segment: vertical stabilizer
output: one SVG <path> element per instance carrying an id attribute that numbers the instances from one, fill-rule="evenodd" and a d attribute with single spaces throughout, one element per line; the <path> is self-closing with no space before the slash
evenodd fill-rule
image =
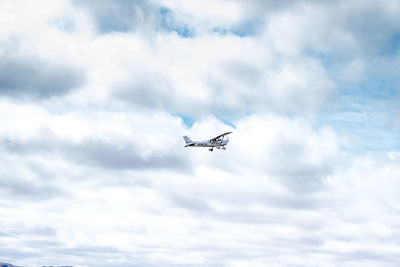
<path id="1" fill-rule="evenodd" d="M 191 139 L 189 137 L 185 136 L 183 136 L 184 141 L 185 139 L 186 144 L 192 143 Z"/>

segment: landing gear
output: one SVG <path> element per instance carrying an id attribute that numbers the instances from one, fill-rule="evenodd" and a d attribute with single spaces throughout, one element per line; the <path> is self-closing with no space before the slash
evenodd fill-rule
<path id="1" fill-rule="evenodd" d="M 209 151 L 213 151 L 213 148 L 210 148 Z"/>
<path id="2" fill-rule="evenodd" d="M 222 147 L 223 150 L 226 150 L 226 147 Z"/>

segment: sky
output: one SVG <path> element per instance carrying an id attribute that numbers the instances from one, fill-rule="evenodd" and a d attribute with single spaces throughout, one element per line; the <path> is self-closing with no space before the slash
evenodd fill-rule
<path id="1" fill-rule="evenodd" d="M 0 261 L 22 266 L 64 265 L 87 266 L 400 266 L 400 99 L 400 0 L 339 1 L 297 0 L 273 1 L 205 0 L 201 1 L 155 0 L 56 0 L 1 0 L 0 8 Z M 185 148 L 182 136 L 187 135 L 194 140 L 208 139 L 227 131 L 232 131 L 227 149 L 210 151 L 204 148 Z"/>

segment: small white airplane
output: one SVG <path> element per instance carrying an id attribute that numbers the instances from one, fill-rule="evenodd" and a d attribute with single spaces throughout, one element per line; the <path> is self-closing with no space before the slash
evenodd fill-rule
<path id="1" fill-rule="evenodd" d="M 197 147 L 210 147 L 209 151 L 213 151 L 214 146 L 215 147 L 218 149 L 222 148 L 223 150 L 227 149 L 225 147 L 229 141 L 228 139 L 224 139 L 224 137 L 233 132 L 227 132 L 220 135 L 209 140 L 203 141 L 192 141 L 189 137 L 185 136 L 183 136 L 184 139 L 186 143 L 185 147 L 190 147 L 188 146 Z"/>

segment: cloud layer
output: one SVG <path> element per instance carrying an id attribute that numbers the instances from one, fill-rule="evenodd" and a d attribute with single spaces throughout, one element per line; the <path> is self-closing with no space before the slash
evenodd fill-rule
<path id="1" fill-rule="evenodd" d="M 149 1 L 44 1 L 40 4 L 21 0 L 0 2 L 0 51 L 0 195 L 0 261 L 25 266 L 61 265 L 92 266 L 185 266 L 397 266 L 399 262 L 399 198 L 396 189 L 399 185 L 400 167 L 398 70 L 399 66 L 399 1 L 330 1 L 245 1 L 228 0 L 198 2 L 169 0 Z M 226 131 L 233 131 L 226 151 L 184 148 L 183 134 L 200 141 Z"/>

